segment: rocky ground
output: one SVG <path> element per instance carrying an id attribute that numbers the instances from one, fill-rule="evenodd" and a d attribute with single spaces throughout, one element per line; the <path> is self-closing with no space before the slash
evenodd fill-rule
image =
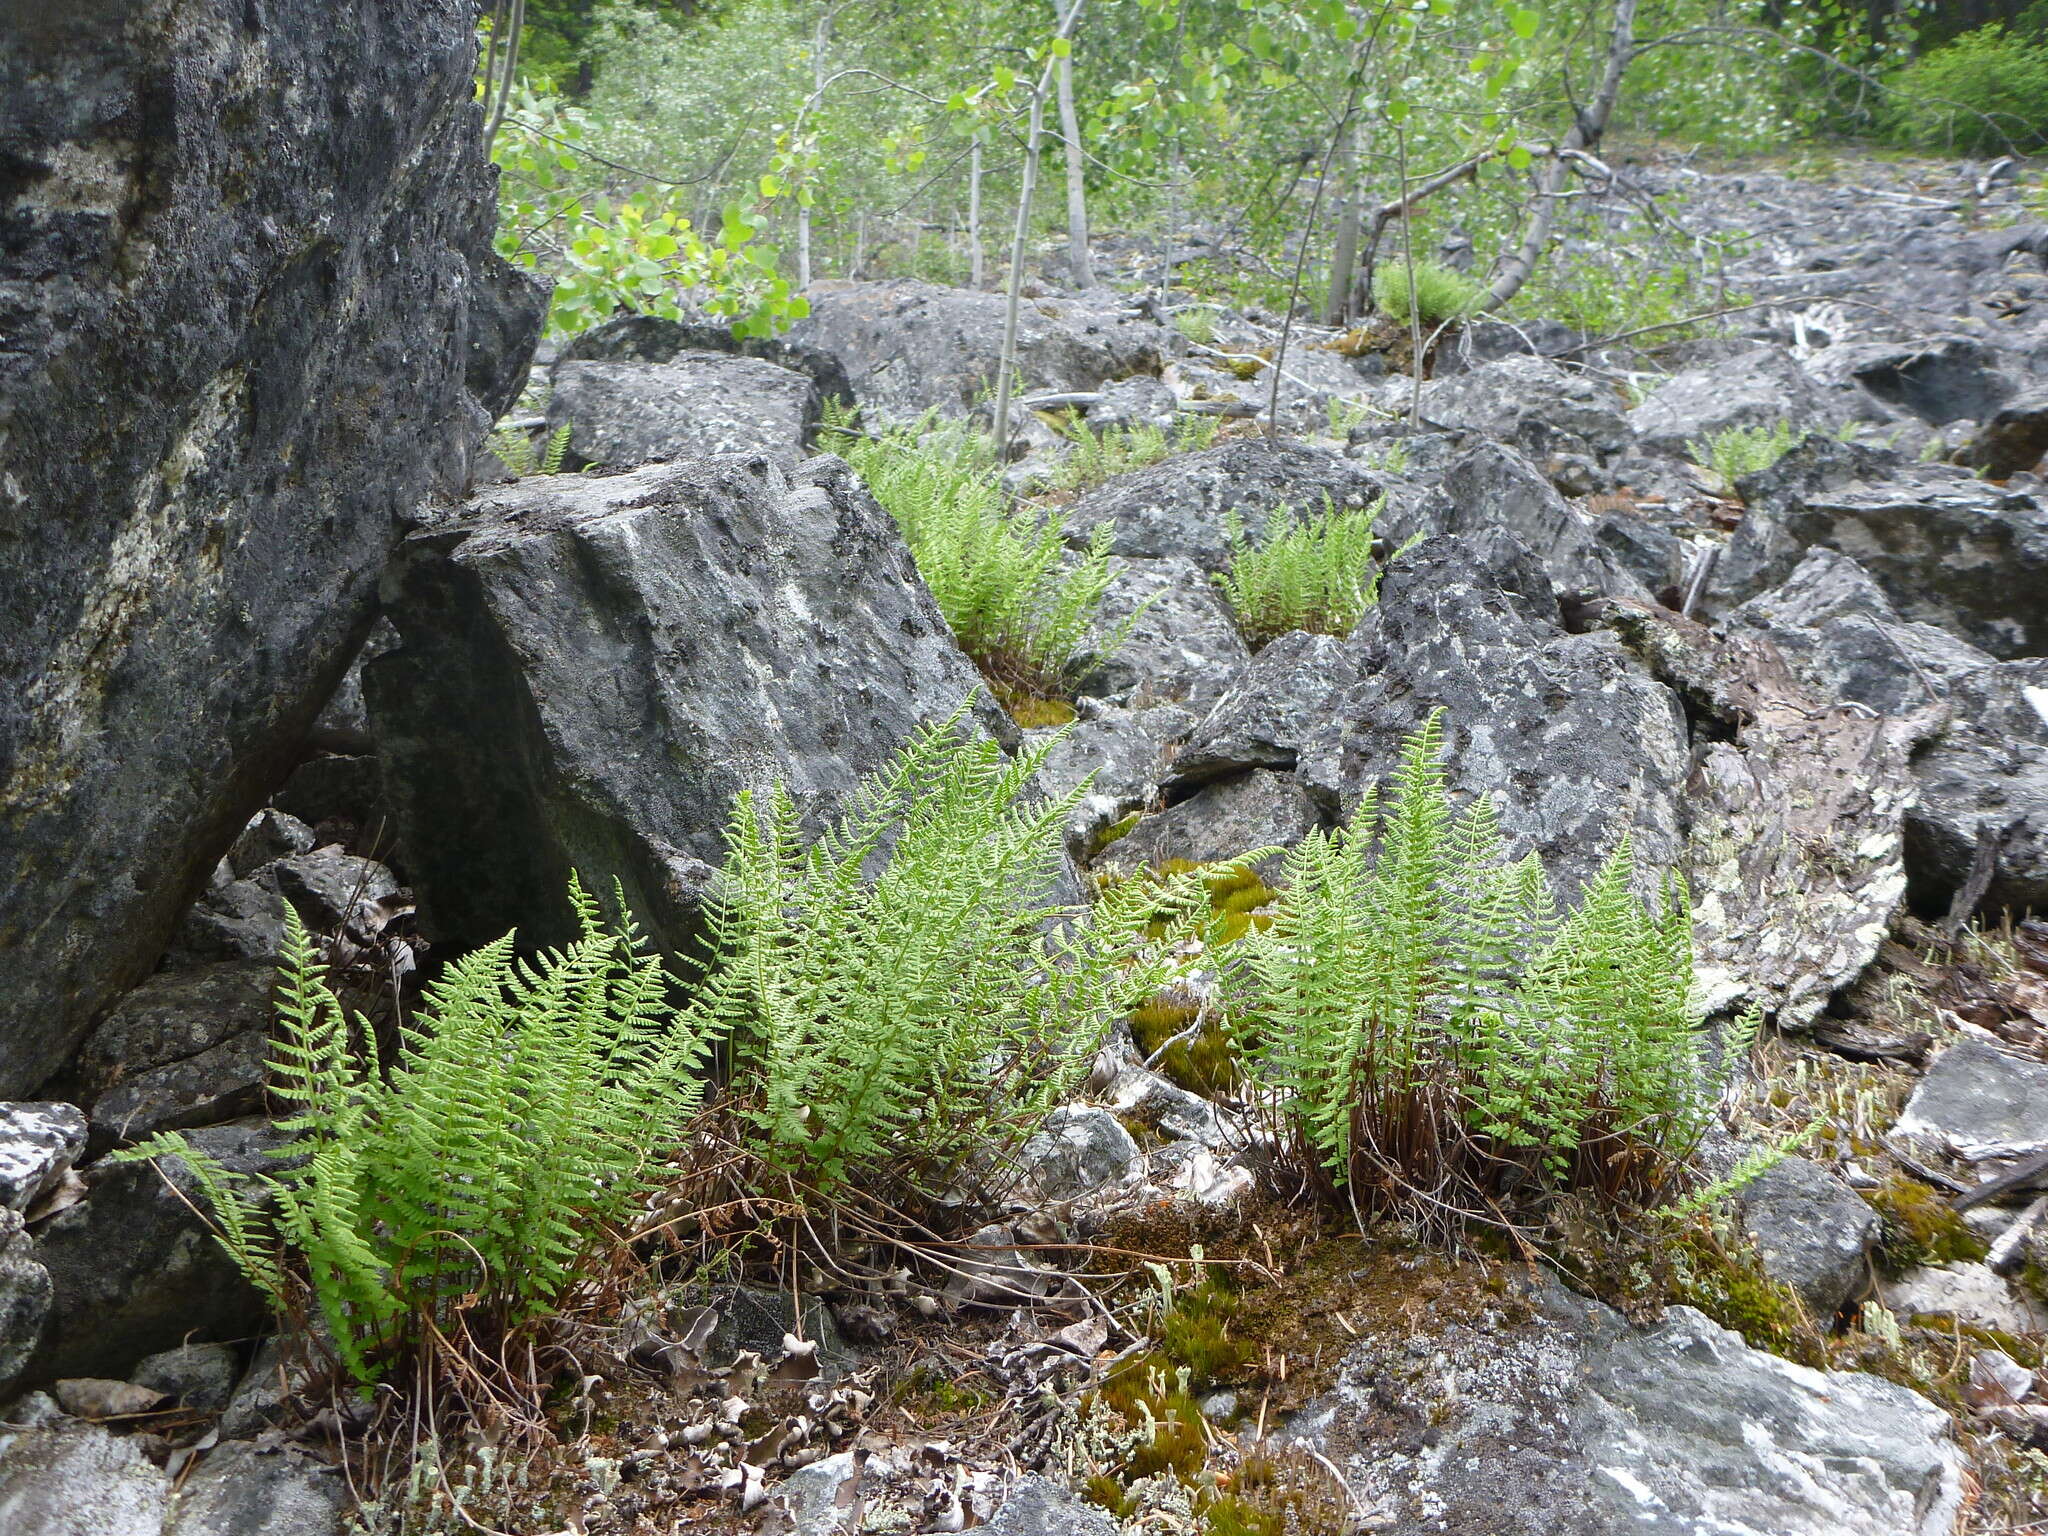
<path id="1" fill-rule="evenodd" d="M 1751 232 L 1726 280 L 1754 301 L 1708 338 L 1600 343 L 1553 325 L 1478 324 L 1443 339 L 1421 391 L 1373 339 L 1296 326 L 1281 362 L 1279 435 L 1260 423 L 1280 334 L 1269 316 L 1218 312 L 1194 334 L 1153 297 L 1032 289 L 1022 318 L 1027 450 L 1005 474 L 1116 556 L 1105 626 L 1148 601 L 1124 648 L 1085 678 L 1046 788 L 1096 776 L 1067 833 L 1082 873 L 1231 858 L 1341 820 L 1391 770 L 1403 736 L 1441 705 L 1455 790 L 1493 798 L 1509 840 L 1577 882 L 1627 833 L 1646 879 L 1686 874 L 1712 1009 L 1762 1008 L 1773 1026 L 1709 1161 L 1801 1136 L 1696 1253 L 1652 1255 L 1591 1229 L 1557 1274 L 1483 1252 L 1463 1260 L 1319 1233 L 1261 1186 L 1249 1116 L 1230 1085 L 1131 1037 L 1107 1046 L 1084 1095 L 1026 1148 L 1026 1182 L 931 1295 L 715 1293 L 691 1317 L 643 1316 L 563 1415 L 567 1449 L 518 1485 L 472 1447 L 449 1454 L 485 1517 L 595 1533 L 689 1529 L 1104 1531 L 1191 1531 L 1186 1482 L 1219 1477 L 1315 1531 L 1883 1535 L 2024 1529 L 2048 1501 L 2048 916 L 2048 783 L 2048 225 L 1979 165 L 1701 171 L 1667 158 L 1626 171 L 1681 226 Z M 851 398 L 872 421 L 975 411 L 999 353 L 1000 298 L 898 281 L 823 285 L 793 332 L 737 354 L 717 327 L 629 319 L 543 351 L 511 426 L 538 444 L 565 426 L 567 473 L 520 475 L 486 458 L 466 499 L 422 509 L 382 569 L 377 625 L 285 762 L 266 744 L 263 803 L 168 930 L 135 924 L 146 977 L 79 1023 L 38 1017 L 0 1132 L 0 1529 L 178 1533 L 339 1532 L 350 1486 L 327 1457 L 336 1435 L 177 1185 L 104 1152 L 173 1127 L 233 1166 L 260 1163 L 269 982 L 287 903 L 318 933 L 365 1007 L 394 1007 L 432 947 L 562 931 L 565 874 L 618 879 L 657 939 L 680 949 L 695 931 L 731 792 L 766 767 L 818 805 L 978 686 L 882 509 L 841 462 L 814 456 L 824 400 Z M 1129 1283 L 1094 1272 L 1091 1250 L 1167 1262 L 1166 1315 L 1200 1317 L 1194 1247 L 1236 1268 L 1238 1359 L 1185 1365 L 1204 1425 L 1189 1456 L 1105 1490 L 1090 1472 L 1123 1457 L 1086 1390 L 1148 1342 Z M 1232 510 L 1250 525 L 1327 501 L 1381 510 L 1390 563 L 1378 605 L 1348 637 L 1288 634 L 1252 651 L 1215 590 Z M 1061 411 L 1097 430 L 1202 422 L 1201 445 L 1109 478 L 1071 472 Z M 1715 433 L 1784 424 L 1799 441 L 1777 464 L 1729 483 L 1702 460 Z M 1023 731 L 982 698 L 986 728 L 1014 744 Z"/>

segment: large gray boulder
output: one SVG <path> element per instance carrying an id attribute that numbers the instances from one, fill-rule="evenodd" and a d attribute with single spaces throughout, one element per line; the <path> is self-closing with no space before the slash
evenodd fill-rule
<path id="1" fill-rule="evenodd" d="M 300 0 L 253 6 L 234 0 L 142 0 L 17 13 L 0 32 L 0 99 L 6 100 L 9 211 L 0 232 L 0 675 L 0 1095 L 24 1093 L 55 1070 L 106 1003 L 148 974 L 181 912 L 242 824 L 296 761 L 302 738 L 370 626 L 376 577 L 422 498 L 460 486 L 485 415 L 474 395 L 494 366 L 517 371 L 516 346 L 471 348 L 470 310 L 501 270 L 490 248 L 496 215 L 475 90 L 475 8 L 470 0 L 427 0 L 348 11 Z"/>
<path id="2" fill-rule="evenodd" d="M 1847 342 L 1825 348 L 1806 363 L 1809 374 L 1824 384 L 1857 388 L 1893 411 L 1938 427 L 1960 419 L 1984 420 L 2015 392 L 2015 383 L 2001 367 L 1997 351 L 1978 337 L 1955 335 L 1903 342 Z"/>
<path id="3" fill-rule="evenodd" d="M 1095 862 L 1097 870 L 1126 875 L 1176 859 L 1196 863 L 1228 863 L 1257 848 L 1291 848 L 1323 822 L 1317 804 L 1291 774 L 1255 769 L 1238 777 L 1214 781 L 1158 814 L 1143 818 L 1127 834 L 1109 845 Z M 1269 856 L 1260 868 L 1269 874 L 1278 868 L 1278 856 Z"/>
<path id="4" fill-rule="evenodd" d="M 793 463 L 803 456 L 819 422 L 819 393 L 810 376 L 764 359 L 717 352 L 689 351 L 661 364 L 566 360 L 555 365 L 546 419 L 550 432 L 569 427 L 565 463 L 597 472 L 619 472 L 647 463 L 734 453 L 773 453 Z"/>
<path id="5" fill-rule="evenodd" d="M 1983 901 L 1991 909 L 2048 905 L 2048 659 L 1996 662 L 1989 654 L 1938 627 L 1904 620 L 1877 584 L 1850 558 L 1830 550 L 1814 549 L 1783 585 L 1749 600 L 1723 622 L 1728 635 L 1767 640 L 1816 696 L 1897 715 L 1937 709 L 1941 724 L 1911 758 L 1918 799 L 1905 813 L 1906 861 L 1917 903 L 1943 908 L 1970 877 L 1981 836 L 1991 839 L 1993 863 Z"/>
<path id="6" fill-rule="evenodd" d="M 981 684 L 915 571 L 896 526 L 839 459 L 818 458 L 792 473 L 769 458 L 729 456 L 605 477 L 545 476 L 483 494 L 460 519 L 414 537 L 391 575 L 387 595 L 403 644 L 365 667 L 365 689 L 425 926 L 438 940 L 469 946 L 519 926 L 523 943 L 555 943 L 572 929 L 565 891 L 571 869 L 606 897 L 619 879 L 630 907 L 664 948 L 687 951 L 737 791 L 779 778 L 806 807 L 828 809 L 920 726 L 952 715 Z M 982 716 L 992 729 L 1008 729 L 985 701 Z"/>
<path id="7" fill-rule="evenodd" d="M 930 408 L 959 416 L 995 387 L 1001 355 L 1005 300 L 1003 294 L 940 286 L 907 278 L 873 282 L 823 281 L 808 289 L 810 315 L 794 324 L 774 352 L 795 362 L 804 354 L 825 358 L 845 381 L 855 402 L 885 418 L 912 419 Z M 1081 298 L 1049 297 L 1027 300 L 1020 309 L 1015 365 L 1025 391 L 1091 391 L 1108 382 L 1139 374 L 1158 374 L 1175 338 L 1163 327 L 1104 304 L 1102 294 Z"/>
<path id="8" fill-rule="evenodd" d="M 1562 453 L 1606 455 L 1622 451 L 1633 441 L 1620 396 L 1609 385 L 1586 374 L 1569 373 L 1546 358 L 1518 354 L 1427 383 L 1422 388 L 1422 416 L 1432 425 L 1497 438 L 1541 460 Z"/>
<path id="9" fill-rule="evenodd" d="M 1470 534 L 1492 527 L 1506 528 L 1522 541 L 1543 564 L 1560 596 L 1627 596 L 1648 600 L 1651 591 L 1603 543 L 1597 521 L 1565 499 L 1526 456 L 1503 444 L 1482 440 L 1445 470 L 1437 488 L 1424 499 L 1417 515 L 1422 526 L 1435 533 Z"/>
<path id="10" fill-rule="evenodd" d="M 1340 510 L 1364 508 L 1379 495 L 1380 480 L 1354 461 L 1310 444 L 1237 438 L 1198 452 L 1178 455 L 1111 481 L 1081 497 L 1068 512 L 1065 525 L 1071 542 L 1084 547 L 1102 525 L 1111 527 L 1113 553 L 1143 559 L 1185 557 L 1211 572 L 1223 570 L 1231 555 L 1225 514 L 1236 513 L 1248 537 L 1260 535 L 1270 514 L 1284 507 L 1302 518 L 1322 511 L 1326 503 Z"/>
<path id="11" fill-rule="evenodd" d="M 1788 579 L 1810 548 L 1825 547 L 1854 557 L 1906 619 L 1945 628 L 2000 659 L 2048 653 L 2048 505 L 2030 495 L 2003 491 L 1950 470 L 1951 478 L 1899 480 L 1810 491 L 1788 484 L 1781 493 L 1759 497 L 1759 487 L 1743 482 L 1751 510 L 1732 537 L 1715 581 L 1722 603 L 1738 602 Z"/>
<path id="12" fill-rule="evenodd" d="M 1140 706 L 1157 702 L 1176 702 L 1202 709 L 1228 689 L 1252 657 L 1223 597 L 1208 575 L 1188 558 L 1170 558 L 1115 561 L 1113 578 L 1083 640 L 1083 651 L 1096 656 L 1077 679 L 1079 693 Z"/>
<path id="13" fill-rule="evenodd" d="M 1536 851 L 1568 900 L 1628 834 L 1646 888 L 1679 863 L 1685 844 L 1680 793 L 1690 767 L 1685 722 L 1676 697 L 1605 634 L 1568 634 L 1556 625 L 1548 581 L 1523 545 L 1503 529 L 1472 539 L 1447 536 L 1427 540 L 1389 567 L 1378 602 L 1354 634 L 1359 679 L 1299 749 L 1299 776 L 1328 809 L 1348 818 L 1368 789 L 1386 783 L 1399 765 L 1403 741 L 1437 708 L 1444 710 L 1445 770 L 1457 801 L 1483 795 L 1492 802 L 1513 854 Z"/>
<path id="14" fill-rule="evenodd" d="M 148 1460 L 141 1437 L 115 1435 L 97 1425 L 63 1424 L 28 1429 L 0 1443 L 0 1528 L 16 1536 L 159 1536 L 163 1530 L 168 1486 L 163 1473 Z"/>
<path id="15" fill-rule="evenodd" d="M 1626 418 L 1647 451 L 1684 455 L 1716 433 L 1738 428 L 1772 428 L 1784 423 L 1802 431 L 1825 422 L 1828 410 L 1812 378 L 1781 347 L 1763 347 L 1738 358 L 1678 373 L 1653 390 Z"/>
<path id="16" fill-rule="evenodd" d="M 1360 1507 L 1375 1510 L 1375 1530 L 1397 1536 L 1450 1532 L 1519 1536 L 1949 1536 L 1966 1502 L 1968 1475 L 1946 1412 L 1915 1392 L 1868 1374 L 1808 1369 L 1757 1349 L 1689 1307 L 1673 1307 L 1653 1326 L 1635 1330 L 1616 1312 L 1547 1283 L 1526 1312 L 1491 1301 L 1439 1300 L 1419 1336 L 1406 1325 L 1370 1331 L 1346 1359 L 1335 1390 L 1289 1426 L 1338 1465 Z"/>

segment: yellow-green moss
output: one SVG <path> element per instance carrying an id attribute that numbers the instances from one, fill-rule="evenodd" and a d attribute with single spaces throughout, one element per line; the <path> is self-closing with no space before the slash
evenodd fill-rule
<path id="1" fill-rule="evenodd" d="M 1878 1251 L 1880 1266 L 1894 1274 L 1919 1265 L 1979 1261 L 1985 1256 L 1987 1245 L 1932 1187 L 1904 1174 L 1894 1173 L 1865 1197 L 1883 1218 Z"/>
<path id="2" fill-rule="evenodd" d="M 1187 1090 L 1212 1098 L 1230 1094 L 1241 1080 L 1237 1045 L 1225 1020 L 1212 1019 L 1190 1039 L 1175 1043 L 1160 1059 L 1155 1068 L 1170 1081 Z M 1148 1061 L 1178 1035 L 1194 1024 L 1200 1010 L 1193 1004 L 1175 1001 L 1168 997 L 1156 997 L 1134 1009 L 1129 1018 L 1133 1038 L 1141 1055 Z"/>
<path id="3" fill-rule="evenodd" d="M 1039 698 L 1026 695 L 1006 693 L 1003 701 L 1010 714 L 1020 727 L 1027 729 L 1067 725 L 1077 717 L 1073 705 L 1065 700 Z"/>

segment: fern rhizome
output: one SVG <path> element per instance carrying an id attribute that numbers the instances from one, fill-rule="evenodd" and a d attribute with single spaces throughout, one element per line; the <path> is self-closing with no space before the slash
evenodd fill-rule
<path id="1" fill-rule="evenodd" d="M 1453 815 L 1444 783 L 1440 717 L 1434 716 L 1408 742 L 1384 809 L 1370 795 L 1342 833 L 1312 833 L 1289 855 L 1271 925 L 1246 934 L 1237 949 L 1238 1005 L 1257 1025 L 1256 1069 L 1275 1092 L 1284 1139 L 1306 1177 L 1362 1216 L 1396 1209 L 1431 1223 L 1504 1220 L 1561 1191 L 1628 1206 L 1650 1206 L 1676 1187 L 1719 1099 L 1723 1079 L 1704 1060 L 1691 1001 L 1692 949 L 1689 902 L 1674 878 L 1659 905 L 1637 900 L 1626 841 L 1564 914 L 1534 854 L 1510 863 L 1487 800 Z M 1725 1062 L 1741 1059 L 1753 1023 L 1740 1024 L 1724 1047 Z"/>

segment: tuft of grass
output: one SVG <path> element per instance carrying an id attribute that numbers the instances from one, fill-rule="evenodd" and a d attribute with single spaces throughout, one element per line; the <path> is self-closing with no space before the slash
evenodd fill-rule
<path id="1" fill-rule="evenodd" d="M 1414 294 L 1411 301 L 1408 264 L 1398 259 L 1383 261 L 1374 272 L 1372 287 L 1375 306 L 1393 319 L 1404 324 L 1417 312 L 1422 323 L 1431 326 L 1464 318 L 1474 313 L 1485 292 L 1479 284 L 1463 275 L 1430 262 L 1414 263 Z"/>

